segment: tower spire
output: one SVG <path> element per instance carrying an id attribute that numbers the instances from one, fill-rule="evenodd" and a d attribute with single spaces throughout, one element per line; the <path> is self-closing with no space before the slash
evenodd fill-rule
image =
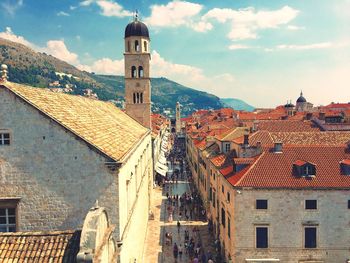
<path id="1" fill-rule="evenodd" d="M 136 8 L 134 15 L 134 21 L 138 21 L 138 11 Z"/>

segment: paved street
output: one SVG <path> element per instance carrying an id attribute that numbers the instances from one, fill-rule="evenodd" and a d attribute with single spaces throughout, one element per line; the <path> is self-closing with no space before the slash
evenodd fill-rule
<path id="1" fill-rule="evenodd" d="M 193 238 L 195 243 L 202 243 L 202 249 L 206 254 L 210 250 L 212 254 L 214 249 L 210 244 L 212 243 L 208 233 L 207 223 L 199 220 L 192 220 L 186 221 L 184 215 L 179 219 L 179 209 L 175 209 L 174 214 L 173 221 L 169 223 L 168 216 L 169 214 L 167 210 L 167 201 L 166 192 L 168 191 L 170 195 L 177 195 L 181 196 L 184 192 L 189 192 L 189 183 L 184 180 L 174 184 L 170 183 L 163 191 L 159 187 L 154 190 L 153 201 L 153 210 L 155 218 L 154 220 L 149 221 L 148 230 L 144 255 L 144 262 L 155 263 L 192 262 L 189 256 L 184 247 L 185 239 L 185 230 L 189 231 L 190 238 Z M 173 255 L 173 246 L 175 243 L 179 246 L 181 243 L 183 254 L 181 258 L 179 255 L 176 261 Z M 165 236 L 165 233 L 172 233 L 172 244 L 167 244 Z M 181 223 L 180 230 L 178 233 L 177 224 L 177 219 Z M 194 226 L 198 231 L 193 232 Z"/>

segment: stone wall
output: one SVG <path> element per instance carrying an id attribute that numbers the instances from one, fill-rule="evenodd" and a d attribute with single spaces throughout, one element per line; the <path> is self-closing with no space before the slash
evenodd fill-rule
<path id="1" fill-rule="evenodd" d="M 0 198 L 13 197 L 19 197 L 17 231 L 39 230 L 72 229 L 81 227 L 85 216 L 97 199 L 102 206 L 106 207 L 112 224 L 118 224 L 118 184 L 117 177 L 105 166 L 106 158 L 100 154 L 74 135 L 7 90 L 0 88 L 0 129 L 10 129 L 11 137 L 11 146 L 0 146 L 0 156 L 6 164 L 5 168 L 1 169 Z"/>
<path id="2" fill-rule="evenodd" d="M 231 254 L 234 255 L 234 262 L 243 262 L 247 258 L 279 258 L 280 262 L 293 263 L 308 259 L 318 260 L 322 262 L 333 263 L 345 262 L 349 257 L 350 231 L 349 227 L 350 219 L 350 211 L 347 206 L 347 203 L 350 198 L 350 191 L 342 190 L 292 190 L 288 189 L 280 190 L 263 190 L 244 189 L 234 192 L 234 204 L 235 208 L 234 221 L 235 222 L 234 229 L 236 245 Z M 268 226 L 269 242 L 269 249 L 255 249 L 255 226 L 264 225 Z M 310 222 L 317 225 L 317 249 L 304 249 L 304 229 Z M 268 199 L 268 210 L 259 210 L 255 209 L 255 203 L 256 199 Z M 317 199 L 317 210 L 305 210 L 305 202 L 308 199 Z"/>

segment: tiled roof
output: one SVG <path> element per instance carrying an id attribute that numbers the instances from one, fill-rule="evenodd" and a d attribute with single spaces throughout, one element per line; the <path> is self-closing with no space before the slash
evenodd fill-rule
<path id="1" fill-rule="evenodd" d="M 235 164 L 239 165 L 242 164 L 250 164 L 255 163 L 253 162 L 257 159 L 255 158 L 234 158 L 233 160 Z"/>
<path id="2" fill-rule="evenodd" d="M 341 163 L 346 165 L 350 165 L 350 159 L 345 159 L 341 161 Z"/>
<path id="3" fill-rule="evenodd" d="M 315 131 L 319 131 L 319 128 L 310 121 L 286 120 L 274 120 L 272 121 L 260 121 L 257 125 L 257 129 L 260 130 L 266 130 L 272 132 L 302 132 Z"/>
<path id="4" fill-rule="evenodd" d="M 234 185 L 240 187 L 276 188 L 343 188 L 350 189 L 350 176 L 342 175 L 340 169 L 340 162 L 345 159 L 350 159 L 350 152 L 343 147 L 337 146 L 319 146 L 317 147 L 301 146 L 295 147 L 285 147 L 282 153 L 274 153 L 271 151 L 265 151 L 247 171 L 242 175 L 240 179 L 235 181 Z M 293 173 L 293 163 L 298 160 L 304 160 L 316 166 L 316 174 L 314 178 L 308 178 L 297 176 Z"/>
<path id="5" fill-rule="evenodd" d="M 224 154 L 220 154 L 210 159 L 213 164 L 217 167 L 219 167 L 223 165 L 226 159 L 226 155 Z"/>
<path id="6" fill-rule="evenodd" d="M 279 141 L 284 144 L 291 145 L 324 145 L 322 146 L 330 145 L 328 146 L 335 145 L 345 145 L 350 139 L 350 132 L 342 132 L 335 131 L 331 132 L 274 132 L 270 133 L 273 141 Z"/>
<path id="7" fill-rule="evenodd" d="M 298 166 L 302 166 L 306 164 L 307 163 L 309 163 L 303 160 L 297 160 L 292 164 L 294 164 Z"/>
<path id="8" fill-rule="evenodd" d="M 0 233 L 0 262 L 47 262 L 68 263 L 72 263 L 76 262 L 76 255 L 78 254 L 79 250 L 80 237 L 81 231 L 54 231 L 50 232 L 24 232 L 4 233 Z"/>
<path id="9" fill-rule="evenodd" d="M 234 128 L 230 129 L 223 133 L 215 137 L 219 140 L 222 141 L 231 141 L 237 138 L 249 133 L 249 129 L 245 127 L 236 127 L 238 128 Z"/>
<path id="10" fill-rule="evenodd" d="M 233 173 L 233 165 L 230 165 L 224 168 L 219 170 L 220 172 L 223 176 L 227 176 Z"/>
<path id="11" fill-rule="evenodd" d="M 9 82 L 0 87 L 5 87 L 58 123 L 75 134 L 82 139 L 116 161 L 121 161 L 149 130 L 123 112 L 111 103 L 100 101 L 78 96 L 52 92 L 47 89 L 34 88 Z"/>

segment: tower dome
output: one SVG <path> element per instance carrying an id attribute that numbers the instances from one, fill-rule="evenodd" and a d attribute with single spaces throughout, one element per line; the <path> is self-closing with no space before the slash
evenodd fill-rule
<path id="1" fill-rule="evenodd" d="M 300 96 L 297 100 L 296 102 L 299 103 L 305 103 L 306 101 L 307 100 L 303 97 L 303 93 L 301 91 Z"/>
<path id="2" fill-rule="evenodd" d="M 128 24 L 125 29 L 125 38 L 133 36 L 140 36 L 144 37 L 149 38 L 149 32 L 147 26 L 142 22 L 137 19 L 137 16 L 135 16 L 134 21 Z"/>

